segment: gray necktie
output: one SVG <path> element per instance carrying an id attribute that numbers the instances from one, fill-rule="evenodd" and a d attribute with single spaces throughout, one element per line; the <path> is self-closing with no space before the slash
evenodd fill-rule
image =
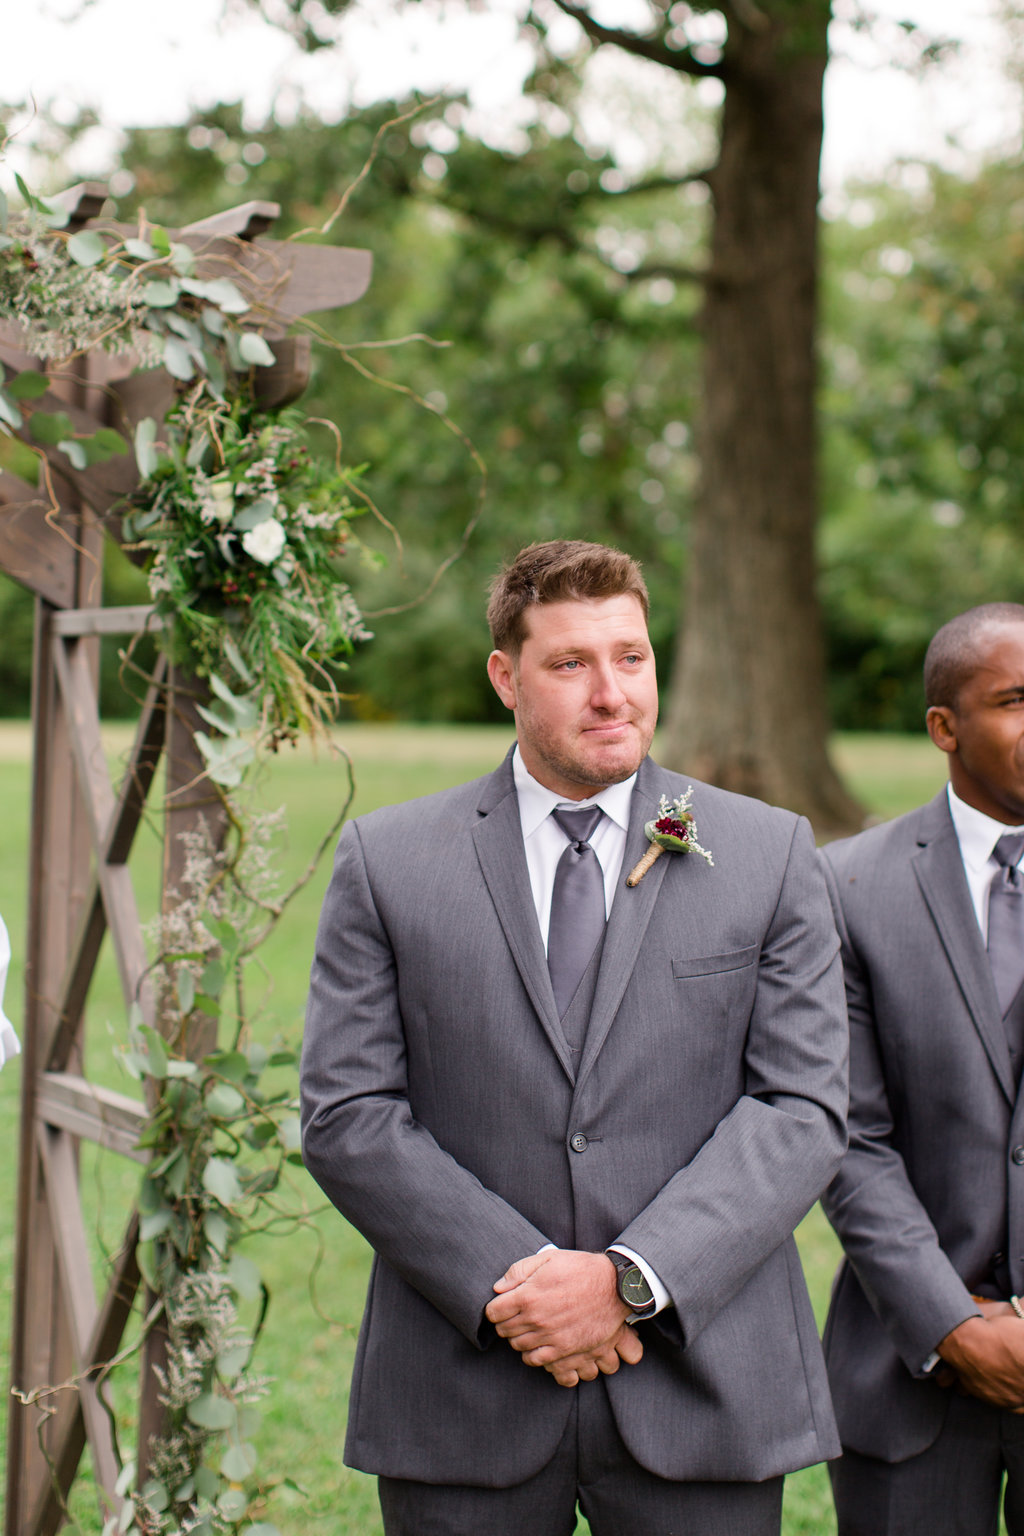
<path id="1" fill-rule="evenodd" d="M 1005 1018 L 1024 979 L 1024 882 L 1015 866 L 1024 850 L 1024 834 L 1007 834 L 998 839 L 992 854 L 1002 867 L 993 875 L 989 890 L 987 946 L 1001 1012 Z"/>
<path id="2" fill-rule="evenodd" d="M 603 873 L 598 858 L 588 842 L 603 814 L 599 806 L 579 811 L 552 810 L 552 815 L 570 841 L 557 864 L 553 886 L 548 941 L 548 964 L 559 1016 L 565 1014 L 605 928 L 605 901 Z"/>

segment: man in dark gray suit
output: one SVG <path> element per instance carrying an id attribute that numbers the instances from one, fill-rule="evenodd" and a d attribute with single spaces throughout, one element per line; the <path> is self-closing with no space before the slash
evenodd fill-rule
<path id="1" fill-rule="evenodd" d="M 487 666 L 496 692 L 515 715 L 517 747 L 493 775 L 458 789 L 362 817 L 344 830 L 316 944 L 303 1063 L 304 1156 L 323 1189 L 377 1250 L 352 1384 L 346 1462 L 377 1475 L 388 1536 L 561 1536 L 574 1530 L 578 1500 L 597 1536 L 764 1536 L 779 1529 L 782 1475 L 838 1449 L 816 1332 L 791 1232 L 837 1166 L 845 1141 L 845 1024 L 837 939 L 808 825 L 789 813 L 695 783 L 661 770 L 647 756 L 658 708 L 645 588 L 634 561 L 598 545 L 556 542 L 525 549 L 495 583 L 488 612 L 495 646 Z M 649 848 L 645 827 L 667 813 L 677 840 L 631 887 L 625 878 Z"/>
<path id="2" fill-rule="evenodd" d="M 846 1249 L 825 1331 L 826 1356 L 845 1456 L 831 1469 L 841 1536 L 995 1536 L 1001 1483 L 1007 1474 L 1005 1516 L 1011 1536 L 1024 1534 L 1024 1313 L 1017 1293 L 1024 1289 L 1024 1096 L 1019 1092 L 1024 1039 L 1024 885 L 1016 867 L 1024 850 L 1024 606 L 995 603 L 963 613 L 937 632 L 924 663 L 928 731 L 949 762 L 949 788 L 920 810 L 825 849 L 842 939 L 851 1028 L 850 1150 L 823 1203 Z"/>

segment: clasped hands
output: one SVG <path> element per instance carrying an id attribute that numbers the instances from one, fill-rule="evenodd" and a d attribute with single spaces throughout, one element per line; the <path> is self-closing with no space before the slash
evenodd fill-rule
<path id="1" fill-rule="evenodd" d="M 1024 1325 L 1008 1302 L 976 1299 L 983 1316 L 972 1316 L 952 1330 L 937 1347 L 946 1369 L 938 1378 L 943 1385 L 957 1384 L 962 1390 L 1002 1409 L 1024 1415 Z"/>
<path id="2" fill-rule="evenodd" d="M 496 1297 L 486 1306 L 486 1316 L 528 1365 L 545 1369 L 565 1388 L 618 1370 L 620 1363 L 637 1364 L 644 1351 L 636 1332 L 626 1322 L 630 1310 L 617 1293 L 615 1267 L 605 1253 L 549 1249 L 515 1262 L 494 1286 Z"/>

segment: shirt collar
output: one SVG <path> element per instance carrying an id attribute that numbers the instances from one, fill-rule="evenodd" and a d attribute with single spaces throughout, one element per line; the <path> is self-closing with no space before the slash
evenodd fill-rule
<path id="1" fill-rule="evenodd" d="M 528 838 L 555 808 L 564 805 L 576 809 L 598 805 L 609 818 L 624 831 L 628 831 L 631 797 L 636 778 L 636 772 L 624 781 L 608 786 L 595 795 L 581 802 L 569 801 L 536 780 L 525 767 L 517 744 L 513 756 L 513 773 L 518 797 L 523 835 Z"/>
<path id="2" fill-rule="evenodd" d="M 992 818 L 960 799 L 950 783 L 947 788 L 950 812 L 960 845 L 962 859 L 969 869 L 980 871 L 986 866 L 996 844 L 1003 835 L 1024 832 L 1024 826 L 1009 826 Z"/>

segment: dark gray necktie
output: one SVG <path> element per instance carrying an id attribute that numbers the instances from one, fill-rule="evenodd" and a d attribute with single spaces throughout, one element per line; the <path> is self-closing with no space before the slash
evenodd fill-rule
<path id="1" fill-rule="evenodd" d="M 1024 882 L 1016 866 L 1024 848 L 1024 834 L 1006 834 L 999 839 L 992 854 L 1002 867 L 993 875 L 989 891 L 988 912 L 988 952 L 1001 1012 L 1005 1018 L 1024 979 Z"/>
<path id="2" fill-rule="evenodd" d="M 598 806 L 578 811 L 553 810 L 551 814 L 570 841 L 557 864 L 552 893 L 548 940 L 548 965 L 560 1018 L 566 1012 L 605 928 L 605 898 L 603 873 L 598 859 L 588 840 L 604 814 Z"/>

